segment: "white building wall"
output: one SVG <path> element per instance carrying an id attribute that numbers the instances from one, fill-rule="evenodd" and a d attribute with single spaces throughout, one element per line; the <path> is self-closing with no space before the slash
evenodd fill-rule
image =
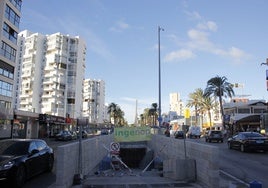
<path id="1" fill-rule="evenodd" d="M 180 94 L 178 93 L 170 93 L 170 111 L 176 112 L 178 116 L 179 116 L 183 115 L 184 105 L 180 97 Z"/>
<path id="2" fill-rule="evenodd" d="M 78 37 L 76 37 L 76 41 L 78 41 L 77 47 L 78 48 L 73 50 L 77 52 L 77 55 L 76 70 L 75 82 L 73 86 L 71 87 L 75 88 L 75 99 L 74 116 L 75 118 L 80 117 L 81 117 L 83 108 L 82 109 L 83 97 L 83 84 L 85 73 L 85 68 L 86 50 L 86 46 L 85 41 Z"/>
<path id="3" fill-rule="evenodd" d="M 44 113 L 64 117 L 68 114 L 72 118 L 81 117 L 82 111 L 82 95 L 85 66 L 86 46 L 84 41 L 78 37 L 72 37 L 58 33 L 50 35 L 43 35 L 39 33 L 32 34 L 31 32 L 25 31 L 20 34 L 24 36 L 25 44 L 22 43 L 21 47 L 22 55 L 21 59 L 23 59 L 21 71 L 21 75 L 20 110 L 33 111 L 40 113 Z"/>
<path id="4" fill-rule="evenodd" d="M 105 101 L 105 84 L 103 80 L 85 79 L 87 80 L 84 80 L 83 102 L 83 117 L 87 117 L 88 118 L 90 123 L 103 123 L 106 118 Z"/>
<path id="5" fill-rule="evenodd" d="M 19 105 L 17 103 L 18 109 L 26 111 L 36 112 L 37 113 L 41 113 L 41 100 L 40 96 L 42 92 L 42 87 L 43 69 L 45 61 L 44 60 L 44 54 L 45 50 L 44 48 L 45 36 L 38 33 L 32 33 L 26 30 L 20 33 L 20 52 L 22 56 L 17 60 L 21 62 L 20 68 L 21 76 L 19 79 L 20 86 L 19 91 L 20 91 L 19 98 Z"/>

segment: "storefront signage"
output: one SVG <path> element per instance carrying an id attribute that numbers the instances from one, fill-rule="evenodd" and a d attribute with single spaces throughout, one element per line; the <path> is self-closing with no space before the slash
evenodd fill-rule
<path id="1" fill-rule="evenodd" d="M 114 134 L 115 138 L 115 141 L 120 142 L 129 142 L 142 141 L 146 141 L 151 140 L 151 136 L 150 127 L 122 127 L 118 128 L 115 128 Z"/>
<path id="2" fill-rule="evenodd" d="M 39 122 L 54 123 L 65 123 L 65 121 L 66 121 L 64 117 L 50 115 L 48 114 L 39 114 Z"/>

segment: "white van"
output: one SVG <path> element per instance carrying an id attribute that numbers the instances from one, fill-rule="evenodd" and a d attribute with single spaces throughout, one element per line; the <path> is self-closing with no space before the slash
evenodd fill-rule
<path id="1" fill-rule="evenodd" d="M 201 134 L 201 131 L 199 126 L 195 126 L 191 125 L 189 128 L 188 132 L 187 133 L 187 137 L 190 138 L 200 138 Z"/>

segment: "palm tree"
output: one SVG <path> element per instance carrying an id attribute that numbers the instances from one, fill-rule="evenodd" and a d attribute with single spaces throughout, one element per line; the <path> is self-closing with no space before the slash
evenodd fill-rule
<path id="1" fill-rule="evenodd" d="M 208 113 L 210 125 L 210 131 L 211 129 L 212 121 L 211 110 L 214 110 L 217 105 L 214 99 L 210 96 L 205 97 L 205 95 L 202 101 L 202 109 Z"/>
<path id="2" fill-rule="evenodd" d="M 122 121 L 122 119 L 124 120 L 124 113 L 118 105 L 114 103 L 110 103 L 108 107 L 108 111 L 107 112 L 110 116 L 110 120 L 113 119 L 114 121 L 115 126 L 118 122 L 121 126 L 124 121 Z"/>
<path id="3" fill-rule="evenodd" d="M 145 108 L 143 112 L 143 114 L 141 114 L 143 117 L 143 124 L 146 125 L 150 124 L 149 112 L 149 108 Z"/>
<path id="4" fill-rule="evenodd" d="M 188 107 L 194 107 L 195 111 L 195 116 L 197 121 L 197 118 L 197 117 L 200 111 L 200 109 L 202 106 L 203 95 L 204 93 L 202 89 L 200 88 L 199 88 L 195 90 L 195 92 L 189 94 L 189 99 L 187 104 L 185 105 Z M 195 123 L 197 126 L 197 122 L 196 120 Z"/>
<path id="5" fill-rule="evenodd" d="M 154 122 L 156 125 L 157 115 L 158 117 L 157 110 L 158 104 L 156 103 L 152 103 L 152 107 L 154 112 Z"/>
<path id="6" fill-rule="evenodd" d="M 124 113 L 120 108 L 119 106 L 115 112 L 114 110 L 114 116 L 116 121 L 119 126 L 123 126 L 125 122 L 124 117 Z"/>
<path id="7" fill-rule="evenodd" d="M 204 93 L 204 96 L 210 96 L 212 95 L 219 98 L 220 110 L 222 118 L 222 120 L 224 128 L 225 128 L 225 124 L 223 118 L 224 118 L 223 101 L 223 97 L 227 98 L 228 97 L 233 98 L 231 97 L 235 95 L 233 89 L 233 88 L 231 83 L 227 82 L 227 78 L 225 76 L 221 77 L 220 76 L 216 76 L 207 81 L 207 86 Z"/>

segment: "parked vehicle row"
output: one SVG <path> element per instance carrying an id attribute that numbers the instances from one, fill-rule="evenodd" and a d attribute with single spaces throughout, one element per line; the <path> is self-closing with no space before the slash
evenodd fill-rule
<path id="1" fill-rule="evenodd" d="M 267 152 L 268 150 L 268 137 L 265 135 L 261 134 L 258 132 L 240 132 L 236 134 L 229 138 L 227 138 L 227 145 L 229 149 L 234 149 L 239 150 L 242 152 L 251 152 L 258 151 Z M 203 138 L 205 142 L 212 142 L 223 143 L 224 141 L 224 136 L 223 131 L 219 130 L 208 130 L 205 134 Z M 190 138 L 186 136 L 185 135 L 183 131 L 176 131 L 174 134 L 174 138 L 180 139 L 186 138 Z"/>
<path id="2" fill-rule="evenodd" d="M 79 139 L 80 132 L 78 131 L 73 131 L 63 130 L 61 131 L 57 134 L 55 136 L 55 140 L 60 141 L 67 141 Z M 91 135 L 88 131 L 84 130 L 82 132 L 82 138 L 89 138 L 92 134 Z"/>

